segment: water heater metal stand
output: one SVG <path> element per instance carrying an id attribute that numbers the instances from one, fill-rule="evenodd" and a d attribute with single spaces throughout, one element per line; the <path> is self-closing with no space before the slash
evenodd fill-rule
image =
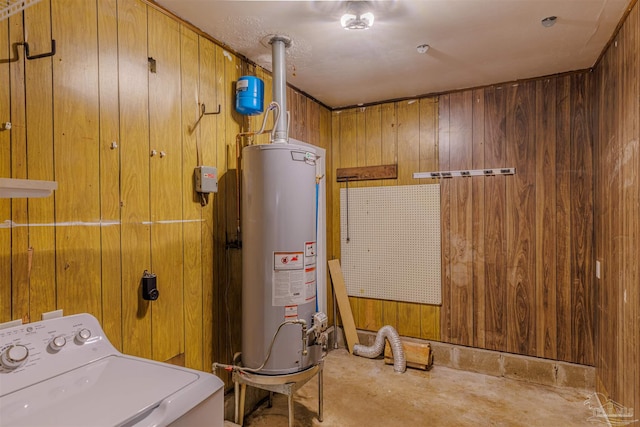
<path id="1" fill-rule="evenodd" d="M 324 361 L 320 361 L 318 364 L 303 371 L 290 374 L 278 375 L 265 375 L 253 374 L 237 370 L 233 372 L 232 377 L 234 384 L 235 412 L 235 417 L 234 422 L 242 427 L 244 416 L 244 408 L 246 389 L 247 385 L 269 391 L 287 395 L 288 403 L 288 427 L 294 427 L 294 409 L 293 394 L 312 378 L 317 374 L 318 378 L 318 421 L 323 422 L 323 378 L 322 374 Z"/>

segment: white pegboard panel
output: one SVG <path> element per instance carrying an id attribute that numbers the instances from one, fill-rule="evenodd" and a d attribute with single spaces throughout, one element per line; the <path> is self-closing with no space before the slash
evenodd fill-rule
<path id="1" fill-rule="evenodd" d="M 441 257 L 440 234 L 440 184 L 352 188 L 348 188 L 348 210 L 346 188 L 341 188 L 340 199 L 341 239 L 341 265 L 348 294 L 352 296 L 417 303 L 441 304 Z"/>

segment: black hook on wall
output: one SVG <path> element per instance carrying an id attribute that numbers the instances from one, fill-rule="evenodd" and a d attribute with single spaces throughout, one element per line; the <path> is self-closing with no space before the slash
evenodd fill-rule
<path id="1" fill-rule="evenodd" d="M 54 39 L 52 39 L 51 42 L 51 51 L 46 53 L 43 53 L 35 55 L 30 55 L 29 46 L 28 42 L 17 43 L 24 46 L 25 55 L 26 59 L 31 60 L 47 57 L 54 56 L 56 52 L 56 43 Z"/>
<path id="2" fill-rule="evenodd" d="M 197 120 L 194 125 L 189 128 L 190 132 L 193 132 L 201 120 L 203 116 L 208 115 L 216 115 L 221 113 L 221 106 L 219 103 L 217 111 L 213 112 L 206 112 L 206 105 L 202 102 L 200 109 L 201 107 L 201 112 L 199 117 Z"/>
<path id="3" fill-rule="evenodd" d="M 220 114 L 221 110 L 221 106 L 219 103 L 217 111 L 213 112 L 206 112 L 206 107 L 204 103 L 201 106 L 201 117 L 204 115 L 215 115 Z"/>

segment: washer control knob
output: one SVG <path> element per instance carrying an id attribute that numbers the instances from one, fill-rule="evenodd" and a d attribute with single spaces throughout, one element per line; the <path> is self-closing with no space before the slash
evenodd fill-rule
<path id="1" fill-rule="evenodd" d="M 76 337 L 75 337 L 78 342 L 83 344 L 84 343 L 91 337 L 91 331 L 88 329 L 84 328 L 77 332 Z"/>
<path id="2" fill-rule="evenodd" d="M 27 347 L 18 343 L 7 348 L 0 356 L 0 361 L 3 366 L 8 369 L 15 369 L 21 366 L 26 362 L 29 355 L 29 351 Z"/>
<path id="3" fill-rule="evenodd" d="M 49 347 L 52 351 L 57 352 L 61 350 L 66 344 L 66 339 L 64 336 L 60 335 L 55 337 L 50 341 L 49 346 Z"/>

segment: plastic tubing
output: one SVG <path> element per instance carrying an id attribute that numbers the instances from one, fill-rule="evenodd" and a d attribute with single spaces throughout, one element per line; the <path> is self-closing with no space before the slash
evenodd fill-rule
<path id="1" fill-rule="evenodd" d="M 354 345 L 353 352 L 354 355 L 370 358 L 376 358 L 384 351 L 385 339 L 389 340 L 394 360 L 394 372 L 402 373 L 406 371 L 406 360 L 403 347 L 398 333 L 391 325 L 385 325 L 378 332 L 374 344 L 371 346 L 366 346 L 358 344 Z"/>

